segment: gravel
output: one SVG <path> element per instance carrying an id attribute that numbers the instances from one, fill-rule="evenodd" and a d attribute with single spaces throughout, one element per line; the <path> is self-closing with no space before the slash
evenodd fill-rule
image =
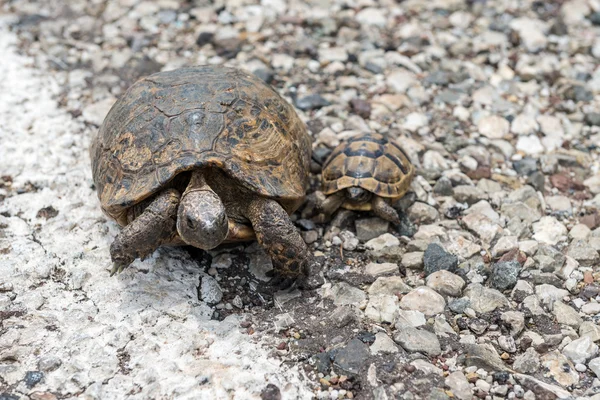
<path id="1" fill-rule="evenodd" d="M 600 144 L 600 15 L 595 1 L 527 2 L 409 2 L 288 2 L 277 0 L 230 2 L 71 2 L 63 6 L 46 1 L 12 1 L 0 6 L 0 77 L 0 160 L 0 361 L 0 398 L 119 398 L 125 393 L 141 398 L 326 399 L 459 398 L 596 398 L 600 393 L 599 358 Z M 132 82 L 153 72 L 198 64 L 228 65 L 248 70 L 270 84 L 295 107 L 312 134 L 314 149 L 308 200 L 291 218 L 320 262 L 325 283 L 317 290 L 291 290 L 270 296 L 256 292 L 258 283 L 268 280 L 272 262 L 255 243 L 236 243 L 205 253 L 186 248 L 162 248 L 116 277 L 109 278 L 109 245 L 120 228 L 102 214 L 92 183 L 87 146 L 110 108 Z M 365 211 L 340 210 L 330 221 L 313 214 L 315 199 L 321 197 L 318 172 L 329 154 L 344 139 L 363 132 L 379 132 L 397 140 L 419 171 L 406 196 L 392 203 L 403 220 L 397 227 Z"/>

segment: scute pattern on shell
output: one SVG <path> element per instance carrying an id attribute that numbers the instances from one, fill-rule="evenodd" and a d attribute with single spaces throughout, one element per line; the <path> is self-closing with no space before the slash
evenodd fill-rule
<path id="1" fill-rule="evenodd" d="M 202 167 L 219 167 L 248 188 L 263 196 L 283 200 L 285 204 L 304 198 L 311 150 L 311 141 L 304 125 L 293 108 L 277 92 L 253 75 L 233 68 L 204 66 L 157 73 L 144 78 L 132 85 L 110 110 L 90 148 L 93 175 L 103 210 L 118 221 L 126 209 L 153 194 L 181 172 Z"/>
<path id="2" fill-rule="evenodd" d="M 379 134 L 369 133 L 351 138 L 337 146 L 325 162 L 325 166 L 322 172 L 323 190 L 326 195 L 351 187 L 360 187 L 382 197 L 391 198 L 398 198 L 405 194 L 415 173 L 415 169 L 404 152 L 398 145 Z"/>

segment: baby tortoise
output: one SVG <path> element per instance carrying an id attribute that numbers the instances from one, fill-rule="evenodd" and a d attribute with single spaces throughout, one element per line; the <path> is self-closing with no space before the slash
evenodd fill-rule
<path id="1" fill-rule="evenodd" d="M 140 80 L 131 86 L 110 110 L 90 148 L 93 176 L 103 211 L 124 227 L 109 247 L 114 267 L 111 274 L 121 271 L 137 258 L 144 259 L 162 245 L 191 245 L 208 251 L 222 243 L 257 239 L 273 261 L 275 275 L 270 283 L 276 286 L 289 286 L 298 278 L 306 277 L 314 257 L 288 216 L 302 204 L 308 179 L 311 150 L 311 140 L 304 125 L 292 107 L 276 91 L 256 77 L 243 71 L 219 66 L 203 66 L 156 73 Z"/>
<path id="2" fill-rule="evenodd" d="M 415 169 L 404 152 L 398 145 L 379 134 L 370 133 L 356 136 L 345 141 L 336 147 L 325 162 L 322 174 L 323 193 L 328 196 L 319 207 L 326 215 L 331 215 L 340 207 L 351 210 L 372 211 L 381 218 L 396 224 L 401 223 L 397 211 L 389 204 L 402 197 L 406 193 L 415 174 Z"/>

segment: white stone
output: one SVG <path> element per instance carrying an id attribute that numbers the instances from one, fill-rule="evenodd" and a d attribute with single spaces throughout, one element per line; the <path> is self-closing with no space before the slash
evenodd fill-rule
<path id="1" fill-rule="evenodd" d="M 87 122 L 97 126 L 101 125 L 108 112 L 115 102 L 117 100 L 113 97 L 109 97 L 102 100 L 87 106 L 83 109 L 82 114 L 83 119 Z"/>
<path id="2" fill-rule="evenodd" d="M 545 32 L 545 25 L 540 20 L 528 18 L 515 18 L 510 22 L 510 27 L 517 32 L 525 48 L 532 53 L 538 52 L 546 47 L 548 41 Z"/>
<path id="3" fill-rule="evenodd" d="M 545 149 L 538 137 L 534 135 L 528 136 L 519 136 L 516 146 L 517 151 L 520 151 L 528 155 L 533 155 L 543 153 L 545 152 Z"/>
<path id="4" fill-rule="evenodd" d="M 493 139 L 501 139 L 509 133 L 509 122 L 504 118 L 494 115 L 482 118 L 478 123 L 478 127 L 479 133 L 488 138 Z"/>
<path id="5" fill-rule="evenodd" d="M 407 325 L 415 327 L 423 326 L 427 323 L 425 315 L 422 312 L 414 310 L 407 310 L 399 309 L 396 324 L 403 325 Z"/>
<path id="6" fill-rule="evenodd" d="M 537 121 L 540 125 L 540 129 L 545 136 L 561 138 L 564 136 L 564 129 L 561 123 L 560 119 L 554 116 L 546 115 L 541 115 L 537 117 Z"/>
<path id="7" fill-rule="evenodd" d="M 376 238 L 372 239 L 365 243 L 366 248 L 378 251 L 388 247 L 399 246 L 400 242 L 398 238 L 388 233 L 386 233 Z"/>
<path id="8" fill-rule="evenodd" d="M 416 132 L 421 128 L 427 126 L 428 122 L 428 118 L 425 114 L 414 112 L 412 112 L 405 117 L 405 121 L 402 126 L 405 129 L 411 132 Z"/>
<path id="9" fill-rule="evenodd" d="M 416 78 L 413 73 L 403 69 L 401 69 L 393 72 L 388 75 L 386 79 L 387 84 L 394 92 L 399 93 L 405 93 L 409 87 L 413 86 L 416 82 Z"/>
<path id="10" fill-rule="evenodd" d="M 371 296 L 365 310 L 365 315 L 369 318 L 377 322 L 382 322 L 393 323 L 397 317 L 398 311 L 398 297 L 393 295 L 380 295 L 376 296 Z"/>
<path id="11" fill-rule="evenodd" d="M 511 132 L 512 132 L 518 135 L 527 135 L 534 134 L 539 128 L 537 121 L 533 117 L 526 114 L 519 114 L 511 123 Z"/>
<path id="12" fill-rule="evenodd" d="M 362 24 L 368 25 L 372 25 L 381 27 L 385 27 L 386 23 L 386 10 L 381 8 L 375 8 L 369 7 L 363 9 L 357 13 L 355 17 L 358 22 Z"/>
<path id="13" fill-rule="evenodd" d="M 586 314 L 595 315 L 600 313 L 600 303 L 590 302 L 588 303 L 587 303 L 581 307 L 581 311 Z"/>
<path id="14" fill-rule="evenodd" d="M 546 197 L 545 201 L 552 211 L 559 212 L 563 212 L 572 213 L 572 207 L 570 199 L 568 197 L 560 195 L 555 196 L 550 196 Z"/>
<path id="15" fill-rule="evenodd" d="M 598 347 L 588 336 L 574 340 L 562 349 L 562 353 L 574 363 L 585 363 L 589 359 L 595 357 L 598 353 Z"/>
<path id="16" fill-rule="evenodd" d="M 533 230 L 534 232 L 533 239 L 546 244 L 555 245 L 560 241 L 564 239 L 567 234 L 567 228 L 555 218 L 550 216 L 544 216 L 537 222 L 533 224 Z"/>
<path id="17" fill-rule="evenodd" d="M 510 250 L 518 248 L 519 245 L 517 236 L 502 236 L 497 242 L 492 249 L 492 256 L 497 257 L 502 255 L 510 251 Z"/>
<path id="18" fill-rule="evenodd" d="M 588 366 L 597 377 L 600 378 L 600 357 L 599 357 L 591 360 L 588 364 Z"/>
<path id="19" fill-rule="evenodd" d="M 600 193 L 600 173 L 598 173 L 583 181 L 584 185 L 594 194 L 596 194 Z"/>
<path id="20" fill-rule="evenodd" d="M 376 355 L 382 353 L 397 353 L 399 350 L 397 346 L 391 338 L 384 332 L 379 332 L 375 334 L 375 340 L 371 346 L 370 345 L 370 350 L 372 354 Z"/>
<path id="21" fill-rule="evenodd" d="M 569 236 L 573 239 L 587 240 L 590 236 L 592 231 L 591 230 L 587 225 L 583 224 L 576 224 L 569 232 Z"/>

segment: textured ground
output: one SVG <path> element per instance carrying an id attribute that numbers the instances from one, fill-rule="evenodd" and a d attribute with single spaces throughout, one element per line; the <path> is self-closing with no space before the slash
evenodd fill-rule
<path id="1" fill-rule="evenodd" d="M 352 1 L 286 2 L 279 0 L 217 2 L 160 0 L 150 2 L 97 0 L 64 3 L 15 1 L 0 4 L 0 393 L 0 399 L 110 398 L 415 399 L 600 399 L 600 66 L 600 4 L 597 0 L 539 1 Z M 255 244 L 224 248 L 207 254 L 191 249 L 162 249 L 117 277 L 109 278 L 108 246 L 119 228 L 101 214 L 92 184 L 87 146 L 114 100 L 139 76 L 183 66 L 209 63 L 244 67 L 271 84 L 295 106 L 314 138 L 314 173 L 308 203 L 293 217 L 303 236 L 323 262 L 325 284 L 319 290 L 261 296 L 254 289 L 271 265 Z M 340 212 L 331 222 L 312 215 L 312 200 L 318 187 L 318 167 L 340 140 L 370 130 L 398 140 L 419 170 L 410 192 L 395 205 L 404 217 L 397 228 L 367 214 Z"/>

